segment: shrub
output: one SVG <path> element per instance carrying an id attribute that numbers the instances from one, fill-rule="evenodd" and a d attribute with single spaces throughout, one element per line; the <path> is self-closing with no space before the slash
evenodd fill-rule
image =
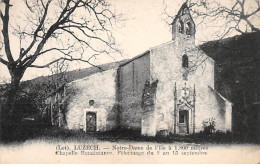
<path id="1" fill-rule="evenodd" d="M 203 123 L 203 133 L 207 135 L 211 135 L 214 131 L 215 133 L 215 128 L 216 124 L 215 123 L 215 119 L 214 118 L 210 118 L 206 120 L 203 120 L 202 125 Z"/>

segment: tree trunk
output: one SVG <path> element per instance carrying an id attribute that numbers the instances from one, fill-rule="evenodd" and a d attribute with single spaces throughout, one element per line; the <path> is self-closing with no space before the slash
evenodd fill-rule
<path id="1" fill-rule="evenodd" d="M 7 97 L 3 107 L 2 110 L 1 122 L 5 124 L 9 124 L 13 122 L 16 122 L 15 115 L 15 105 L 18 93 L 20 81 L 23 75 L 23 72 L 19 71 L 20 72 L 15 72 L 11 73 L 11 83 L 9 88 L 8 89 Z"/>
<path id="2" fill-rule="evenodd" d="M 13 136 L 14 134 L 14 127 L 19 127 L 19 125 L 16 125 L 19 121 L 16 116 L 15 113 L 15 104 L 17 97 L 19 88 L 19 84 L 21 79 L 23 75 L 14 74 L 16 75 L 11 75 L 11 83 L 6 96 L 6 100 L 4 104 L 4 106 L 2 106 L 0 113 L 0 141 L 4 141 L 5 140 L 9 141 L 10 140 L 10 136 Z"/>

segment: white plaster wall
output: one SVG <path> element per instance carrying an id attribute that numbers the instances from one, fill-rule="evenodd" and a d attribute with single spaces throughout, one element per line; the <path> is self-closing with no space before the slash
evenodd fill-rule
<path id="1" fill-rule="evenodd" d="M 197 95 L 196 114 L 196 132 L 199 132 L 203 130 L 203 126 L 202 122 L 205 121 L 210 120 L 208 119 L 214 118 L 216 127 L 216 130 L 219 130 L 224 131 L 225 129 L 225 110 L 226 106 L 225 105 L 225 101 L 216 93 L 209 87 L 199 91 Z"/>
<path id="2" fill-rule="evenodd" d="M 116 105 L 116 69 L 108 70 L 107 71 L 98 73 L 88 77 L 78 80 L 72 82 L 66 85 L 66 93 L 70 95 L 70 100 L 68 106 L 68 110 L 66 114 L 67 126 L 68 129 L 81 129 L 85 128 L 86 111 L 90 111 L 94 110 L 97 114 L 97 130 L 100 131 L 110 130 L 116 126 L 116 118 L 117 114 Z M 89 106 L 89 100 L 94 100 L 95 102 L 93 108 Z"/>
<path id="3" fill-rule="evenodd" d="M 155 114 L 157 113 L 151 112 L 149 113 L 147 113 L 142 115 L 141 130 L 141 134 L 145 136 L 155 136 L 156 134 L 156 116 Z"/>
<path id="4" fill-rule="evenodd" d="M 228 131 L 232 131 L 232 103 L 227 101 L 226 102 L 226 108 L 225 123 L 226 123 L 225 126 L 225 130 Z"/>
<path id="5" fill-rule="evenodd" d="M 177 40 L 170 42 L 151 49 L 150 63 L 151 69 L 151 80 L 153 81 L 157 79 L 159 80 L 156 96 L 156 101 L 155 112 L 162 117 L 157 117 L 157 131 L 164 129 L 167 129 L 173 132 L 173 128 L 174 122 L 173 118 L 174 106 L 174 87 L 175 81 L 177 88 L 177 95 L 179 99 L 181 94 L 181 89 L 184 85 L 185 81 L 183 80 L 182 73 L 182 57 L 185 53 L 188 56 L 190 61 L 199 61 L 202 63 L 198 63 L 196 70 L 188 75 L 188 81 L 186 81 L 187 87 L 189 87 L 192 92 L 195 84 L 196 91 L 196 115 L 195 120 L 196 128 L 196 132 L 202 131 L 202 121 L 209 118 L 215 118 L 217 128 L 221 129 L 221 130 L 225 128 L 225 117 L 222 113 L 223 105 L 225 109 L 225 103 L 221 104 L 221 100 L 218 100 L 213 93 L 209 91 L 209 86 L 214 89 L 214 61 L 206 55 L 200 50 L 192 43 L 185 43 L 185 41 Z M 188 118 L 193 119 L 191 114 Z M 190 99 L 192 101 L 192 95 Z M 192 130 L 190 127 L 190 133 Z M 177 121 L 178 124 L 178 118 Z"/>
<path id="6" fill-rule="evenodd" d="M 168 44 L 167 44 L 151 49 L 150 54 L 151 52 L 150 60 L 151 76 L 151 80 L 154 81 L 157 79 L 159 80 L 157 87 L 156 98 L 155 112 L 157 116 L 156 124 L 157 124 L 156 130 L 171 129 L 172 129 L 173 123 L 173 119 L 172 115 L 174 110 L 173 88 L 173 86 L 176 81 L 174 78 L 179 78 L 181 77 L 180 73 L 175 71 L 178 71 L 178 67 L 174 64 L 178 64 L 178 60 L 173 53 L 175 53 L 176 52 L 174 44 L 172 42 Z"/>

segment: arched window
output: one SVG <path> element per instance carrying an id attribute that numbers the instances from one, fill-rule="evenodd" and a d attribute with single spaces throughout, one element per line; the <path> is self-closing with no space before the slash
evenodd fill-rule
<path id="1" fill-rule="evenodd" d="M 188 35 L 192 35 L 192 24 L 189 22 L 185 24 L 185 28 L 187 36 Z"/>
<path id="2" fill-rule="evenodd" d="M 182 21 L 181 20 L 178 24 L 178 32 L 181 33 L 185 33 L 183 32 L 184 28 L 184 25 Z"/>
<path id="3" fill-rule="evenodd" d="M 182 67 L 184 68 L 188 68 L 188 57 L 185 53 L 182 57 Z"/>

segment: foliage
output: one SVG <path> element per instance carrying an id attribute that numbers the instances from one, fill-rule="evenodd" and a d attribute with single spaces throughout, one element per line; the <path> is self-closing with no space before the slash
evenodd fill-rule
<path id="1" fill-rule="evenodd" d="M 207 135 L 208 135 L 212 134 L 215 130 L 215 125 L 216 127 L 215 120 L 214 118 L 208 118 L 210 119 L 203 120 L 202 125 L 203 123 L 203 133 Z"/>

